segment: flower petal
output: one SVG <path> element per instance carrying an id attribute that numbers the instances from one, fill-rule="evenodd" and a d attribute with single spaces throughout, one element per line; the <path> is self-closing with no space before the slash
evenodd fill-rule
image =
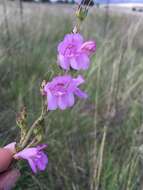
<path id="1" fill-rule="evenodd" d="M 79 66 L 78 62 L 76 58 L 70 58 L 70 65 L 73 69 L 78 70 L 80 69 Z"/>
<path id="2" fill-rule="evenodd" d="M 74 34 L 67 34 L 64 39 L 64 43 L 65 42 L 68 44 L 75 42 L 77 46 L 82 44 L 84 40 L 82 35 L 78 33 Z"/>
<path id="3" fill-rule="evenodd" d="M 33 163 L 35 162 L 31 159 L 28 159 L 28 162 L 31 168 L 34 173 L 37 173 L 36 163 Z"/>
<path id="4" fill-rule="evenodd" d="M 64 110 L 69 107 L 73 106 L 74 102 L 74 97 L 73 93 L 69 93 L 63 96 L 60 96 L 58 102 L 59 108 L 62 110 Z"/>
<path id="5" fill-rule="evenodd" d="M 88 97 L 87 93 L 86 93 L 82 91 L 78 88 L 77 88 L 75 92 L 76 95 L 81 98 L 86 99 Z"/>
<path id="6" fill-rule="evenodd" d="M 18 158 L 27 159 L 30 157 L 36 156 L 38 151 L 37 148 L 25 148 L 25 149 L 21 151 L 14 155 L 14 156 L 17 160 Z"/>
<path id="7" fill-rule="evenodd" d="M 46 144 L 42 144 L 37 146 L 38 151 L 42 150 L 46 148 L 47 148 L 48 145 Z"/>
<path id="8" fill-rule="evenodd" d="M 89 67 L 90 63 L 90 59 L 89 59 L 88 55 L 84 54 L 82 54 L 76 58 L 76 60 L 78 63 L 78 64 L 79 69 L 87 70 Z"/>
<path id="9" fill-rule="evenodd" d="M 89 55 L 92 53 L 94 53 L 96 50 L 96 45 L 95 41 L 88 41 L 84 43 L 83 43 L 80 49 L 80 51 Z"/>
<path id="10" fill-rule="evenodd" d="M 67 102 L 69 108 L 70 107 L 74 105 L 74 101 L 75 102 L 73 93 L 69 93 L 71 94 L 68 94 L 66 100 L 67 98 Z"/>
<path id="11" fill-rule="evenodd" d="M 58 105 L 61 110 L 64 110 L 68 107 L 66 95 L 62 96 L 59 96 L 58 101 Z"/>
<path id="12" fill-rule="evenodd" d="M 58 63 L 63 69 L 68 70 L 69 70 L 70 67 L 68 58 L 66 58 L 61 54 L 59 54 L 58 57 Z"/>
<path id="13" fill-rule="evenodd" d="M 48 106 L 48 110 L 56 110 L 57 106 L 57 98 L 53 95 L 52 94 L 48 89 L 47 94 L 47 98 Z"/>
<path id="14" fill-rule="evenodd" d="M 83 83 L 85 82 L 84 78 L 80 75 L 76 78 L 72 80 L 76 83 L 76 86 L 78 86 Z"/>
<path id="15" fill-rule="evenodd" d="M 40 171 L 44 171 L 46 168 L 48 163 L 48 159 L 47 155 L 42 152 L 41 153 L 41 157 L 42 158 L 38 159 L 37 164 L 37 166 Z"/>

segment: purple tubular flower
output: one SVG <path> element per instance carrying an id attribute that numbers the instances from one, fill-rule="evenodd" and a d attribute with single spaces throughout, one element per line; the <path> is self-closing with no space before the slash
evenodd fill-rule
<path id="1" fill-rule="evenodd" d="M 43 145 L 39 146 L 31 148 L 26 148 L 23 150 L 14 155 L 14 158 L 17 159 L 23 159 L 27 160 L 31 168 L 34 173 L 37 173 L 38 169 L 40 171 L 44 171 L 46 169 L 48 162 L 48 158 L 47 156 L 42 150 L 46 148 L 48 146 L 46 145 Z"/>
<path id="2" fill-rule="evenodd" d="M 94 53 L 96 49 L 96 45 L 94 41 L 88 41 L 84 43 L 84 41 L 83 37 L 79 34 L 78 33 L 76 34 L 67 34 L 62 42 L 59 44 L 58 49 L 58 64 L 65 70 L 69 70 L 70 68 L 70 67 L 76 70 L 87 70 L 90 64 L 90 60 L 89 56 L 93 53 Z"/>
<path id="3" fill-rule="evenodd" d="M 87 94 L 79 89 L 78 86 L 83 83 L 84 83 L 84 79 L 79 75 L 77 78 L 73 78 L 69 75 L 64 75 L 66 76 L 61 76 L 55 77 L 52 81 L 47 83 L 44 89 L 45 93 L 46 93 L 47 97 L 48 110 L 55 110 L 58 108 L 62 109 L 60 110 L 65 110 L 65 109 L 73 106 L 75 101 L 75 99 L 74 95 L 75 95 L 81 98 L 87 98 Z"/>

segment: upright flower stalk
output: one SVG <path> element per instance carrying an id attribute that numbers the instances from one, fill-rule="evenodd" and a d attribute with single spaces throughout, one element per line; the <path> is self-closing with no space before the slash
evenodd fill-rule
<path id="1" fill-rule="evenodd" d="M 95 53 L 96 49 L 96 44 L 94 40 L 86 41 L 80 33 L 80 25 L 85 19 L 88 13 L 88 9 L 79 4 L 76 12 L 76 16 L 78 23 L 74 28 L 74 29 L 70 34 L 66 34 L 63 40 L 59 44 L 57 48 L 57 61 L 58 65 L 61 69 L 65 71 L 65 74 L 61 76 L 56 76 L 50 81 L 43 81 L 40 88 L 41 95 L 42 101 L 41 112 L 40 116 L 36 119 L 30 127 L 28 125 L 27 116 L 27 112 L 25 108 L 23 108 L 17 117 L 17 125 L 21 131 L 21 137 L 18 143 L 13 144 L 15 151 L 14 158 L 18 160 L 21 159 L 27 160 L 33 172 L 35 173 L 38 171 L 43 171 L 46 169 L 48 162 L 48 157 L 43 151 L 48 145 L 43 144 L 44 136 L 43 132 L 45 127 L 44 122 L 46 114 L 57 109 L 63 110 L 71 108 L 75 104 L 76 100 L 75 97 L 78 97 L 82 99 L 86 99 L 88 97 L 87 93 L 80 89 L 80 86 L 85 83 L 85 79 L 80 75 L 74 77 L 68 73 L 72 69 L 76 71 L 83 70 L 87 70 L 91 63 L 91 56 Z"/>

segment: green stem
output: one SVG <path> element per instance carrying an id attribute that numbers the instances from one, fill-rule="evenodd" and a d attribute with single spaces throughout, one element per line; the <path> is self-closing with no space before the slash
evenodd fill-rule
<path id="1" fill-rule="evenodd" d="M 40 124 L 42 120 L 44 120 L 45 115 L 47 111 L 45 107 L 44 97 L 43 99 L 42 97 L 42 107 L 41 114 L 32 125 L 29 130 L 27 134 L 28 135 L 26 135 L 24 140 L 20 146 L 20 148 L 21 150 L 27 146 L 29 145 L 27 145 L 28 141 L 29 141 L 34 129 Z"/>

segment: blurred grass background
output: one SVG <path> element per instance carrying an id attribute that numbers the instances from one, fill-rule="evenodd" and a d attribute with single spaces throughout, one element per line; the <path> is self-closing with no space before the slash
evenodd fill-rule
<path id="1" fill-rule="evenodd" d="M 143 188 L 142 180 L 143 178 L 141 154 L 141 146 L 143 142 L 143 45 L 142 37 L 143 31 L 143 18 L 130 15 L 116 15 L 112 13 L 108 14 L 101 9 L 92 8 L 88 17 L 81 28 L 85 39 L 96 39 L 97 45 L 97 50 L 96 55 L 92 59 L 92 65 L 88 71 L 79 73 L 84 75 L 87 81 L 84 87 L 89 95 L 89 99 L 85 101 L 78 101 L 73 108 L 65 111 L 55 111 L 50 113 L 46 119 L 46 139 L 48 146 L 49 164 L 46 172 L 33 176 L 26 162 L 22 161 L 19 165 L 22 175 L 15 189 L 18 190 L 28 190 L 32 189 L 37 190 L 139 190 Z M 19 6 L 16 2 L 6 5 L 5 9 L 1 8 L 4 14 L 4 22 L 1 22 L 0 29 L 0 145 L 2 146 L 10 142 L 18 139 L 18 131 L 15 122 L 16 113 L 20 110 L 21 106 L 26 105 L 29 115 L 29 123 L 33 122 L 40 112 L 40 96 L 39 87 L 43 79 L 51 80 L 53 76 L 62 72 L 56 65 L 57 46 L 66 33 L 71 32 L 74 24 L 74 6 L 46 5 L 42 5 L 24 4 L 22 15 Z"/>

